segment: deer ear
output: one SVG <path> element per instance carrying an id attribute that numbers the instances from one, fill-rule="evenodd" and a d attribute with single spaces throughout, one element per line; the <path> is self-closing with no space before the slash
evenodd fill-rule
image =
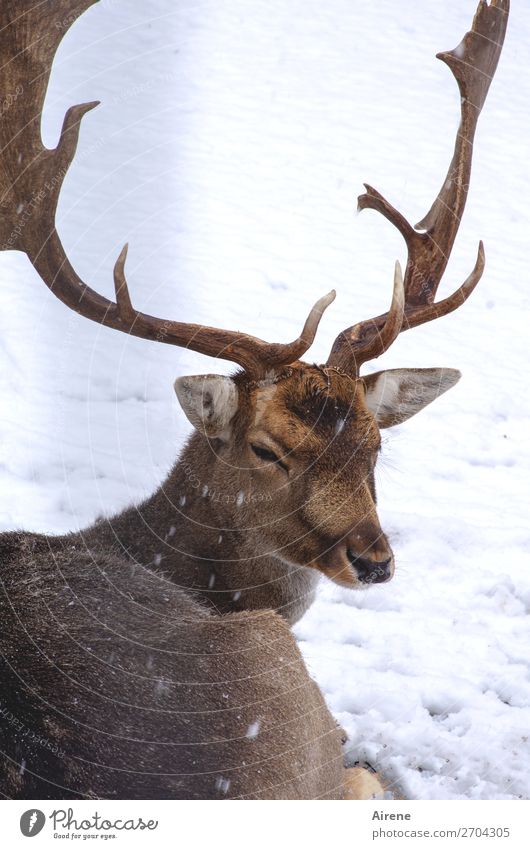
<path id="1" fill-rule="evenodd" d="M 175 392 L 183 410 L 191 424 L 200 432 L 211 438 L 229 438 L 229 425 L 238 408 L 238 393 L 237 386 L 231 378 L 220 375 L 180 376 L 174 383 Z"/>
<path id="2" fill-rule="evenodd" d="M 430 368 L 428 369 L 397 369 L 378 372 L 362 378 L 366 391 L 366 404 L 374 415 L 380 428 L 385 428 L 402 423 L 414 415 L 456 384 L 462 375 L 458 370 L 447 368 Z"/>

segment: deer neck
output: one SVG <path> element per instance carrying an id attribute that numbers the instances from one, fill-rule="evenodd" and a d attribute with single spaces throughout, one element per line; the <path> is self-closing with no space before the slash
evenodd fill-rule
<path id="1" fill-rule="evenodd" d="M 275 609 L 291 623 L 297 621 L 313 601 L 319 576 L 316 570 L 288 563 L 277 556 L 263 554 L 263 548 L 247 529 L 249 523 L 242 508 L 247 497 L 238 472 L 219 459 L 203 437 L 196 432 L 186 445 L 180 458 L 161 487 L 145 502 L 110 519 L 102 520 L 83 536 L 85 545 L 91 543 L 119 550 L 129 558 L 160 573 L 175 583 L 192 591 L 212 604 L 221 612 L 246 609 Z"/>

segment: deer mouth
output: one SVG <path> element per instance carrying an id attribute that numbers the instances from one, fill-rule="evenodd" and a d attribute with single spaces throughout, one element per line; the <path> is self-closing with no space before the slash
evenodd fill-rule
<path id="1" fill-rule="evenodd" d="M 375 584 L 387 583 L 392 579 L 395 569 L 393 555 L 380 560 L 356 557 L 348 548 L 333 552 L 331 556 L 327 556 L 315 562 L 315 566 L 332 581 L 342 586 L 358 589 L 365 589 Z"/>
<path id="2" fill-rule="evenodd" d="M 345 562 L 345 563 L 331 566 L 329 565 L 319 567 L 322 572 L 331 580 L 338 585 L 350 588 L 359 589 L 363 588 L 365 585 L 361 583 L 354 568 L 349 563 Z"/>
<path id="3" fill-rule="evenodd" d="M 365 586 L 360 580 L 356 570 L 349 561 L 344 552 L 333 551 L 315 560 L 312 565 L 336 584 L 352 589 L 359 589 Z"/>

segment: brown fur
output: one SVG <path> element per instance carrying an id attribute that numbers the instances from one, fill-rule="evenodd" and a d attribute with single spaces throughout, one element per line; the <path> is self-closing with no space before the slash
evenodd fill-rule
<path id="1" fill-rule="evenodd" d="M 44 149 L 36 117 L 41 114 L 53 57 L 66 29 L 94 0 L 35 2 L 7 0 L 3 3 L 2 76 L 5 90 L 23 93 L 1 122 L 2 245 L 24 251 L 45 283 L 68 306 L 109 327 L 233 360 L 247 370 L 232 384 L 211 381 L 201 400 L 198 378 L 181 383 L 179 397 L 197 431 L 163 487 L 145 503 L 82 533 L 57 539 L 15 534 L 0 535 L 2 684 L 0 785 L 5 794 L 24 798 L 68 796 L 312 798 L 355 796 L 357 777 L 341 767 L 340 734 L 304 666 L 285 621 L 295 622 L 311 602 L 319 571 L 347 586 L 391 578 L 394 559 L 376 516 L 373 471 L 379 440 L 377 425 L 364 400 L 371 394 L 380 426 L 401 423 L 455 383 L 459 375 L 431 369 L 405 376 L 400 370 L 355 381 L 336 370 L 299 364 L 257 385 L 246 377 L 293 361 L 307 350 L 334 292 L 317 302 L 298 340 L 288 345 L 270 345 L 242 334 L 159 319 L 134 311 L 124 278 L 125 248 L 115 267 L 116 303 L 109 301 L 81 282 L 68 262 L 54 225 L 61 184 L 75 151 L 81 118 L 96 103 L 80 105 L 68 111 L 56 150 Z M 459 173 L 463 179 L 449 179 L 417 232 L 370 186 L 358 204 L 381 211 L 405 237 L 409 252 L 404 281 L 397 266 L 390 313 L 349 327 L 336 338 L 327 364 L 358 376 L 360 364 L 381 355 L 402 330 L 446 314 L 464 302 L 483 272 L 484 254 L 481 244 L 474 272 L 452 297 L 433 303 L 466 203 L 475 128 L 503 43 L 509 0 L 480 5 L 471 29 L 455 53 L 443 54 L 461 89 L 462 119 L 448 176 Z M 257 738 L 243 733 L 248 722 L 264 725 Z M 237 398 L 235 418 L 224 415 Z"/>
<path id="2" fill-rule="evenodd" d="M 343 554 L 348 544 L 360 555 L 378 560 L 391 553 L 376 516 L 373 470 L 381 438 L 373 415 L 365 408 L 363 385 L 333 370 L 326 374 L 316 367 L 302 366 L 288 370 L 273 383 L 258 386 L 241 375 L 236 376 L 239 393 L 239 406 L 229 440 L 210 439 L 195 431 L 165 483 L 147 502 L 109 520 L 104 520 L 81 535 L 87 547 L 97 544 L 120 551 L 146 565 L 152 565 L 183 587 L 192 589 L 219 611 L 268 608 L 276 609 L 291 623 L 297 620 L 312 602 L 319 571 L 349 586 L 360 586 L 355 572 Z M 285 446 L 290 475 L 256 459 L 250 444 L 267 438 Z M 303 419 L 305 409 L 312 411 Z"/>
<path id="3" fill-rule="evenodd" d="M 152 572 L 96 550 L 88 551 L 34 536 L 10 534 L 1 538 L 3 590 L 1 606 L 2 698 L 0 721 L 2 793 L 19 798 L 68 798 L 79 796 L 114 798 L 286 798 L 341 797 L 343 772 L 340 734 L 315 684 L 308 676 L 296 644 L 283 620 L 270 611 L 215 616 L 173 585 L 164 583 Z"/>
<path id="4" fill-rule="evenodd" d="M 357 526 L 365 547 L 376 546 L 377 526 L 370 482 L 379 436 L 372 417 L 364 407 L 358 385 L 335 372 L 326 375 L 316 368 L 300 366 L 283 374 L 270 386 L 257 385 L 238 375 L 239 408 L 228 439 L 210 441 L 195 432 L 165 484 L 146 503 L 80 533 L 58 538 L 16 533 L 0 535 L 0 559 L 4 592 L 0 603 L 2 667 L 1 747 L 4 754 L 0 785 L 4 795 L 22 798 L 120 797 L 185 798 L 343 798 L 347 784 L 342 760 L 341 733 L 307 671 L 285 620 L 295 621 L 312 601 L 318 569 L 325 572 L 334 547 Z M 290 475 L 259 461 L 248 446 L 258 437 L 284 443 Z M 337 416 L 345 421 L 341 431 L 332 435 Z"/>

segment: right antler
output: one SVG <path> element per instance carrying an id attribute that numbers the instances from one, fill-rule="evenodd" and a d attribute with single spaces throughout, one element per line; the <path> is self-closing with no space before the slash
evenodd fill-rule
<path id="1" fill-rule="evenodd" d="M 480 0 L 471 31 L 467 33 L 459 46 L 451 52 L 439 53 L 438 57 L 448 65 L 457 81 L 461 97 L 461 121 L 456 140 L 454 153 L 445 181 L 429 212 L 414 228 L 379 192 L 366 184 L 366 192 L 358 198 L 359 209 L 371 208 L 381 213 L 397 228 L 404 238 L 408 249 L 408 258 L 404 280 L 405 304 L 402 323 L 396 319 L 394 306 L 389 313 L 360 323 L 342 332 L 335 341 L 327 365 L 340 368 L 358 375 L 361 364 L 383 354 L 401 331 L 446 315 L 461 305 L 471 293 L 481 277 L 485 262 L 483 245 L 480 241 L 475 267 L 462 286 L 450 296 L 435 304 L 434 299 L 449 258 L 463 213 L 469 187 L 474 136 L 477 122 L 499 59 L 505 35 L 509 11 L 509 0 L 492 0 L 490 5 L 484 0 Z"/>
<path id="2" fill-rule="evenodd" d="M 322 313 L 335 297 L 334 291 L 320 299 L 312 309 L 298 339 L 288 344 L 268 343 L 249 335 L 232 331 L 161 319 L 139 312 L 132 305 L 124 273 L 127 245 L 122 251 L 116 263 L 114 273 L 116 301 L 112 302 L 99 294 L 81 280 L 69 262 L 55 228 L 56 209 L 63 180 L 74 157 L 83 116 L 99 103 L 93 102 L 74 106 L 66 113 L 57 149 L 48 150 L 42 144 L 40 128 L 42 110 L 53 60 L 61 39 L 73 22 L 97 0 L 2 0 L 0 14 L 0 59 L 4 96 L 4 106 L 0 122 L 0 250 L 16 249 L 25 252 L 44 282 L 61 301 L 78 313 L 106 326 L 140 337 L 189 348 L 200 353 L 236 362 L 254 377 L 262 376 L 267 370 L 289 364 L 300 358 L 312 344 Z"/>

